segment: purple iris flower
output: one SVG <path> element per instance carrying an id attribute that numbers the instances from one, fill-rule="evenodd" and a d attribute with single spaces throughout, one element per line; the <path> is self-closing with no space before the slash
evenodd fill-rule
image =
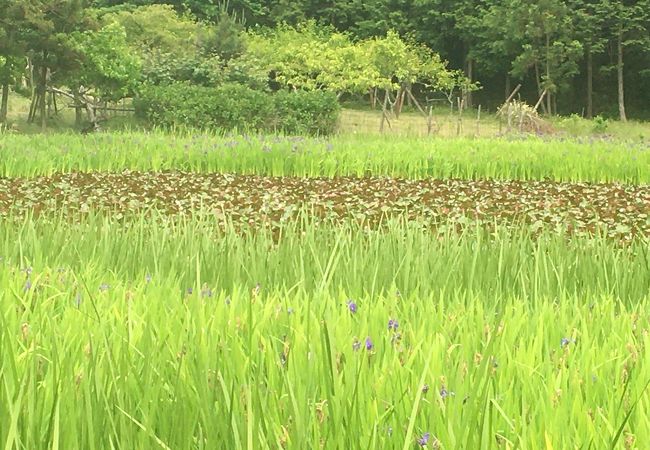
<path id="1" fill-rule="evenodd" d="M 397 320 L 395 319 L 390 319 L 388 322 L 388 330 L 397 331 L 399 324 Z"/>
<path id="2" fill-rule="evenodd" d="M 422 447 L 426 447 L 431 436 L 429 432 L 425 432 L 418 440 L 417 443 Z"/>
<path id="3" fill-rule="evenodd" d="M 450 396 L 455 396 L 455 392 L 451 391 L 448 391 L 445 386 L 442 386 L 440 391 L 440 395 L 443 400 L 449 397 Z"/>
<path id="4" fill-rule="evenodd" d="M 357 305 L 354 301 L 350 300 L 348 300 L 347 303 L 348 308 L 350 312 L 354 314 L 355 313 L 357 312 Z"/>
<path id="5" fill-rule="evenodd" d="M 374 345 L 370 337 L 367 337 L 365 341 L 365 347 L 367 351 L 371 351 L 374 347 Z"/>
<path id="6" fill-rule="evenodd" d="M 575 343 L 575 340 L 564 337 L 563 337 L 560 344 L 561 346 L 562 349 L 572 343 Z"/>

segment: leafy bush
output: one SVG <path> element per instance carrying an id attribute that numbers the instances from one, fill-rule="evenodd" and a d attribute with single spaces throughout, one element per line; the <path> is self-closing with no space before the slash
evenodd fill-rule
<path id="1" fill-rule="evenodd" d="M 607 119 L 603 117 L 599 115 L 593 118 L 593 126 L 592 128 L 594 133 L 604 133 L 608 128 L 609 123 Z"/>
<path id="2" fill-rule="evenodd" d="M 187 127 L 203 129 L 233 129 L 263 131 L 282 131 L 288 134 L 328 134 L 335 131 L 338 119 L 339 106 L 335 95 L 324 92 L 281 92 L 273 94 L 255 90 L 239 84 L 227 84 L 214 88 L 178 83 L 174 84 L 157 86 L 150 85 L 143 88 L 135 102 L 136 114 L 155 125 L 165 127 Z"/>
<path id="3" fill-rule="evenodd" d="M 334 94 L 318 91 L 298 91 L 294 92 L 280 91 L 274 95 L 276 111 L 278 122 L 277 128 L 293 133 L 310 134 L 331 134 L 336 130 L 340 108 L 337 98 Z"/>

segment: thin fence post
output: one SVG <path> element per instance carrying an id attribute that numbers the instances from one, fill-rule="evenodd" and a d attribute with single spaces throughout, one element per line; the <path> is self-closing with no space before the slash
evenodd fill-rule
<path id="1" fill-rule="evenodd" d="M 476 133 L 477 137 L 480 136 L 480 129 L 481 111 L 481 106 L 479 103 L 478 108 L 477 118 Z"/>
<path id="2" fill-rule="evenodd" d="M 463 103 L 464 101 L 459 97 L 457 97 L 458 109 L 457 133 L 457 136 L 460 136 L 462 128 L 462 117 Z"/>

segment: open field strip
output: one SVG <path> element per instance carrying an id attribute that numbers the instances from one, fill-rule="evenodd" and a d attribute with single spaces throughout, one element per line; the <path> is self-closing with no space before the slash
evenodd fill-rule
<path id="1" fill-rule="evenodd" d="M 57 214 L 75 217 L 94 211 L 103 211 L 120 217 L 153 210 L 170 214 L 192 214 L 198 211 L 209 211 L 218 222 L 226 219 L 244 225 L 259 226 L 263 224 L 276 226 L 294 220 L 307 213 L 313 218 L 328 221 L 354 219 L 373 226 L 390 217 L 406 218 L 437 226 L 506 223 L 513 227 L 551 228 L 576 233 L 592 233 L 603 227 L 611 238 L 629 239 L 636 233 L 650 237 L 650 187 L 618 184 L 562 183 L 547 181 L 455 180 L 408 180 L 389 178 L 307 178 L 180 172 L 146 173 L 129 171 L 120 173 L 77 173 L 29 178 L 0 178 L 0 216 Z"/>
<path id="2" fill-rule="evenodd" d="M 421 178 L 504 179 L 609 182 L 621 182 L 633 184 L 650 184 L 650 149 L 647 142 L 612 142 L 591 138 L 579 140 L 511 139 L 472 139 L 404 138 L 373 135 L 324 138 L 244 136 L 236 135 L 220 136 L 188 133 L 184 136 L 150 133 L 127 132 L 84 136 L 69 134 L 45 135 L 5 135 L 0 142 L 0 177 L 48 175 L 58 172 L 70 172 L 139 170 L 144 171 L 175 170 L 285 176 L 386 176 L 415 179 Z"/>
<path id="3" fill-rule="evenodd" d="M 55 219 L 2 223 L 0 286 L 0 374 L 0 441 L 19 448 L 49 448 L 52 441 L 67 449 L 108 448 L 116 442 L 122 448 L 416 448 L 425 433 L 430 433 L 428 448 L 606 448 L 628 442 L 641 449 L 650 445 L 650 408 L 648 349 L 650 272 L 647 242 L 637 239 L 624 246 L 596 237 L 569 240 L 547 232 L 533 240 L 526 234 L 503 230 L 491 234 L 478 230 L 459 235 L 449 232 L 435 239 L 410 223 L 394 223 L 379 233 L 351 224 L 320 228 L 288 226 L 279 241 L 271 231 L 246 235 L 197 219 L 164 224 L 143 219 L 123 226 L 98 216 L 74 225 Z"/>

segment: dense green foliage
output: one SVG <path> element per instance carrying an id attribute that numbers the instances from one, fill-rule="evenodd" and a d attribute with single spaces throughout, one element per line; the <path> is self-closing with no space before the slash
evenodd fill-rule
<path id="1" fill-rule="evenodd" d="M 322 91 L 302 92 L 280 92 L 273 94 L 255 90 L 242 85 L 226 84 L 216 88 L 211 88 L 178 83 L 169 85 L 149 86 L 142 89 L 135 102 L 136 113 L 148 119 L 152 124 L 167 128 L 187 127 L 200 129 L 245 130 L 253 132 L 266 131 L 275 131 L 290 134 L 304 134 L 323 135 L 332 133 L 336 127 L 340 108 L 334 94 Z"/>
<path id="2" fill-rule="evenodd" d="M 576 113 L 590 118 L 598 114 L 609 117 L 647 117 L 650 69 L 650 0 L 547 0 L 535 3 L 518 0 L 465 0 L 458 2 L 423 0 L 407 6 L 401 2 L 374 0 L 364 7 L 339 1 L 327 6 L 311 0 L 294 2 L 237 0 L 221 3 L 204 0 L 177 2 L 155 1 L 2 0 L 0 11 L 0 81 L 3 90 L 0 118 L 4 122 L 9 89 L 31 88 L 32 98 L 29 120 L 46 125 L 55 94 L 74 99 L 78 126 L 85 108 L 90 122 L 98 122 L 91 110 L 102 102 L 132 95 L 141 83 L 160 84 L 183 82 L 210 87 L 236 82 L 258 90 L 286 88 L 328 91 L 347 97 L 371 96 L 372 103 L 395 104 L 400 112 L 405 92 L 455 105 L 463 97 L 465 107 L 480 103 L 494 110 L 519 82 L 524 85 L 519 94 L 532 105 L 542 96 L 539 107 L 545 114 Z M 27 59 L 27 71 L 20 63 Z"/>
<path id="3" fill-rule="evenodd" d="M 452 68 L 460 69 L 484 86 L 474 101 L 492 105 L 503 101 L 504 84 L 512 89 L 518 80 L 524 83 L 523 95 L 534 104 L 542 88 L 547 88 L 555 99 L 549 101 L 551 111 L 583 113 L 590 117 L 596 114 L 619 116 L 618 97 L 618 83 L 623 79 L 625 102 L 633 116 L 646 117 L 650 96 L 648 85 L 650 61 L 650 6 L 647 1 L 613 0 L 548 0 L 537 2 L 514 0 L 421 0 L 414 2 L 387 0 L 373 0 L 365 3 L 338 1 L 324 3 L 312 0 L 229 0 L 228 5 L 231 10 L 243 15 L 248 27 L 273 26 L 284 23 L 296 25 L 315 18 L 321 25 L 332 26 L 359 39 L 385 35 L 391 29 L 403 36 L 411 36 L 451 62 Z M 178 2 L 159 0 L 126 1 L 122 0 L 94 0 L 97 6 L 137 4 L 170 3 L 179 11 L 189 11 L 206 20 L 217 20 L 218 10 L 211 1 L 201 0 Z M 616 74 L 620 53 L 622 76 Z"/>

